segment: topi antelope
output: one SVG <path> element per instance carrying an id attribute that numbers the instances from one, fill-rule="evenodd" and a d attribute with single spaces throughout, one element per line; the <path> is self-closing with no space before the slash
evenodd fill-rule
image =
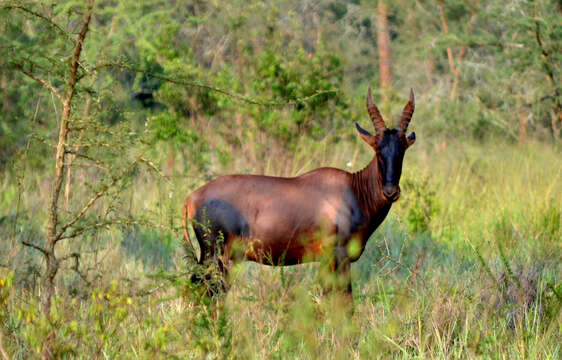
<path id="1" fill-rule="evenodd" d="M 355 123 L 360 136 L 375 152 L 373 159 L 365 168 L 355 173 L 328 167 L 316 169 L 296 177 L 288 178 L 257 175 L 226 175 L 213 180 L 192 193 L 186 198 L 183 209 L 183 225 L 185 238 L 193 246 L 187 227 L 188 222 L 193 225 L 193 231 L 200 248 L 199 264 L 208 259 L 217 262 L 225 277 L 234 259 L 247 260 L 270 265 L 291 265 L 326 259 L 330 269 L 342 283 L 347 293 L 351 297 L 350 264 L 360 257 L 370 236 L 386 217 L 392 204 L 401 196 L 399 184 L 405 150 L 415 142 L 415 132 L 406 137 L 406 132 L 415 108 L 413 89 L 396 128 L 388 129 L 378 109 L 373 103 L 370 87 L 366 99 L 367 109 L 375 129 L 375 136 Z"/>

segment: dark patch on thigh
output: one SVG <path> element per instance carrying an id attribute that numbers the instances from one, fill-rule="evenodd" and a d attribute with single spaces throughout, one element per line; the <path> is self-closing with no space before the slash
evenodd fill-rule
<path id="1" fill-rule="evenodd" d="M 197 236 L 200 241 L 217 241 L 221 235 L 223 241 L 232 235 L 242 237 L 249 237 L 249 225 L 244 217 L 234 206 L 227 202 L 219 199 L 210 199 L 203 204 L 197 211 L 195 216 L 196 224 L 194 228 Z"/>

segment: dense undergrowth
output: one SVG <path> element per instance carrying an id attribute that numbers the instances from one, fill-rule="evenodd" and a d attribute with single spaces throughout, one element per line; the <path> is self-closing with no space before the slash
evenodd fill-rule
<path id="1" fill-rule="evenodd" d="M 0 227 L 10 241 L 2 242 L 0 288 L 0 325 L 3 347 L 13 360 L 35 357 L 51 327 L 57 329 L 56 356 L 76 358 L 347 358 L 560 358 L 561 314 L 561 222 L 562 200 L 560 150 L 537 142 L 523 146 L 510 144 L 468 143 L 431 144 L 422 137 L 407 155 L 402 182 L 403 196 L 370 241 L 360 260 L 353 265 L 354 314 L 350 317 L 337 294 L 324 294 L 317 283 L 315 264 L 276 269 L 249 263 L 238 264 L 232 274 L 232 288 L 226 298 L 208 299 L 203 287 L 190 284 L 191 273 L 196 270 L 189 248 L 185 248 L 180 231 L 155 230 L 138 225 L 97 232 L 82 241 L 79 255 L 66 260 L 57 284 L 57 294 L 49 319 L 38 312 L 39 271 L 42 259 L 31 249 L 20 246 L 19 239 L 36 237 L 43 220 L 34 207 L 37 199 L 24 193 L 21 197 L 8 177 L 3 178 L 1 202 L 4 209 L 29 209 L 15 218 L 15 210 L 2 217 Z M 130 190 L 131 214 L 157 208 L 157 214 L 176 227 L 182 197 L 204 180 L 197 178 L 176 178 L 170 183 L 139 176 Z M 318 152 L 310 162 L 301 166 L 298 156 L 290 160 L 292 167 L 305 170 L 318 165 L 331 165 L 352 170 L 362 167 L 370 155 L 359 143 L 347 142 Z M 41 178 L 25 177 L 26 186 L 41 187 Z M 358 145 L 361 154 L 352 159 Z"/>

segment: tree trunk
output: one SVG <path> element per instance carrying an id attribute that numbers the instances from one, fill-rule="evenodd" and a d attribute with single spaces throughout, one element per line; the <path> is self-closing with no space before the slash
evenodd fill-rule
<path id="1" fill-rule="evenodd" d="M 450 95 L 450 99 L 453 100 L 457 98 L 457 91 L 461 73 L 460 69 L 460 65 L 463 59 L 466 54 L 466 46 L 462 45 L 460 49 L 457 59 L 457 63 L 455 65 L 455 60 L 452 49 L 448 46 L 446 50 L 450 69 L 453 76 L 453 82 L 451 91 Z M 439 6 L 440 18 L 442 25 L 444 34 L 447 35 L 449 34 L 448 24 L 447 23 L 444 12 L 444 4 L 440 2 Z M 472 27 L 473 22 L 475 18 L 474 14 L 471 14 L 469 19 L 466 25 L 466 30 L 467 36 L 470 31 Z"/>
<path id="2" fill-rule="evenodd" d="M 450 70 L 454 77 L 453 84 L 450 95 L 450 99 L 452 100 L 456 98 L 456 91 L 458 83 L 458 79 L 459 73 L 455 65 L 454 56 L 451 47 L 447 47 L 446 52 L 447 50 L 447 54 Z M 443 4 L 440 4 L 439 7 L 440 18 L 442 25 L 444 34 L 448 36 L 449 32 L 448 25 L 444 13 Z"/>
<path id="3" fill-rule="evenodd" d="M 392 83 L 392 72 L 391 70 L 392 66 L 389 30 L 387 16 L 388 18 L 388 8 L 384 1 L 380 0 L 378 4 L 377 29 L 377 42 L 379 57 L 380 85 L 385 94 L 391 87 Z"/>
<path id="4" fill-rule="evenodd" d="M 55 158 L 55 173 L 52 184 L 48 210 L 48 223 L 47 227 L 45 248 L 43 250 L 46 260 L 46 267 L 45 272 L 42 277 L 42 283 L 41 304 L 40 308 L 42 313 L 49 319 L 51 312 L 51 303 L 55 288 L 55 278 L 59 268 L 59 262 L 55 255 L 55 246 L 59 237 L 57 233 L 58 217 L 58 203 L 64 175 L 65 166 L 64 161 L 66 153 L 66 149 L 65 145 L 69 129 L 68 125 L 71 113 L 71 106 L 72 100 L 75 94 L 80 55 L 82 51 L 82 46 L 88 30 L 94 3 L 91 0 L 89 7 L 85 15 L 82 28 L 75 45 L 72 59 L 70 64 L 69 75 L 65 96 L 62 101 L 62 112 L 59 124 L 59 134 Z M 52 328 L 43 345 L 41 352 L 41 359 L 46 360 L 54 359 L 54 343 L 56 339 L 55 329 Z"/>
<path id="5" fill-rule="evenodd" d="M 539 21 L 535 19 L 535 38 L 540 51 L 543 65 L 542 67 L 546 77 L 547 83 L 554 88 L 554 108 L 551 112 L 551 127 L 555 138 L 560 137 L 560 130 L 562 127 L 562 104 L 560 100 L 561 96 L 560 89 L 554 77 L 554 70 L 551 63 L 550 54 L 543 45 Z M 538 18 L 538 14 L 535 13 L 535 18 Z"/>

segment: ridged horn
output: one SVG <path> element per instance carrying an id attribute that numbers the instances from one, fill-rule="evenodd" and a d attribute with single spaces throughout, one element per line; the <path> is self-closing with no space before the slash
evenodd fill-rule
<path id="1" fill-rule="evenodd" d="M 367 109 L 370 117 L 373 123 L 375 130 L 377 134 L 382 134 L 387 127 L 382 117 L 378 108 L 373 103 L 371 93 L 371 89 L 369 86 L 366 101 Z"/>
<path id="2" fill-rule="evenodd" d="M 415 102 L 413 88 L 412 90 L 411 88 L 409 101 L 404 108 L 402 114 L 398 127 L 401 131 L 406 132 L 407 128 L 412 117 L 413 113 L 415 109 Z"/>

